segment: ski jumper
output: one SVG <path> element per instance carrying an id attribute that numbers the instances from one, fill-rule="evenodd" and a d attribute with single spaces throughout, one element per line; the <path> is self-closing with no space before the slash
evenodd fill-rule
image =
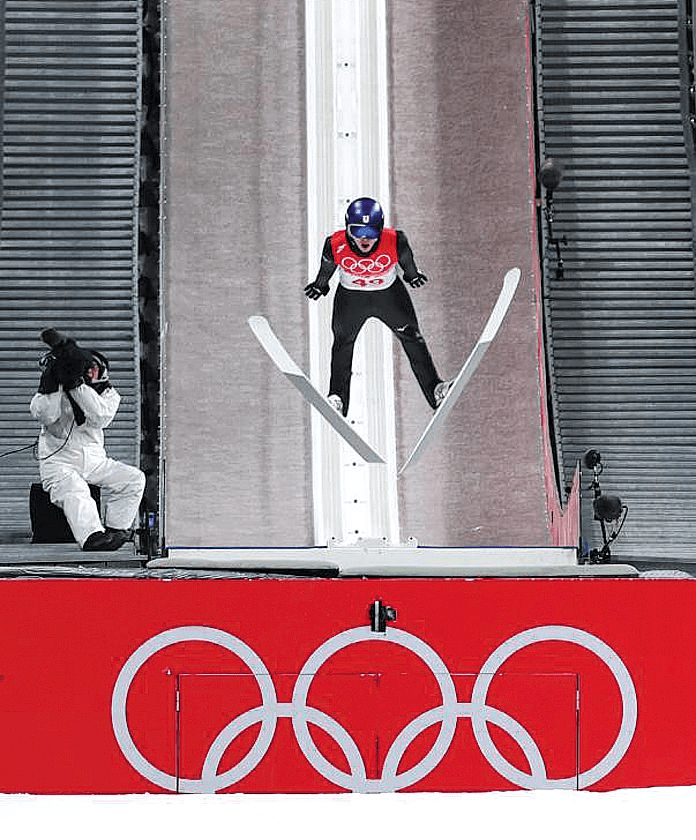
<path id="1" fill-rule="evenodd" d="M 340 397 L 343 404 L 343 416 L 347 415 L 349 403 L 352 362 L 355 342 L 364 323 L 371 317 L 379 319 L 393 332 L 403 347 L 419 385 L 431 408 L 436 408 L 434 389 L 442 381 L 437 372 L 424 338 L 421 334 L 412 301 L 402 279 L 408 282 L 419 274 L 405 233 L 391 228 L 384 228 L 379 239 L 368 253 L 362 253 L 352 247 L 350 239 L 343 228 L 325 239 L 320 268 L 315 283 L 319 286 L 328 287 L 329 280 L 337 269 L 339 280 L 334 299 L 332 321 L 333 340 L 329 392 Z"/>

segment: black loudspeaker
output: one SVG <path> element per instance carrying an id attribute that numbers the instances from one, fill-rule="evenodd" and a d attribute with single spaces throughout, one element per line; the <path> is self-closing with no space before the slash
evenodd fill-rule
<path id="1" fill-rule="evenodd" d="M 30 490 L 30 514 L 32 530 L 32 543 L 74 543 L 75 539 L 62 510 L 51 502 L 49 494 L 45 491 L 40 483 L 32 483 Z M 90 484 L 90 492 L 98 507 L 100 503 L 100 488 Z"/>

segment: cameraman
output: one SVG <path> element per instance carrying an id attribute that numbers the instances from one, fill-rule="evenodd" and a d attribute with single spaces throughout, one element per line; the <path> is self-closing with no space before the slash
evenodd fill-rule
<path id="1" fill-rule="evenodd" d="M 109 458 L 105 451 L 103 430 L 112 422 L 122 398 L 109 382 L 107 359 L 100 353 L 82 348 L 71 338 L 50 328 L 40 336 L 52 349 L 42 359 L 43 370 L 37 392 L 31 400 L 30 413 L 42 424 L 38 445 L 39 467 L 43 487 L 50 495 L 51 501 L 62 509 L 76 540 L 84 551 L 115 551 L 133 537 L 133 527 L 145 486 L 145 477 L 140 469 Z M 90 493 L 89 484 L 100 486 L 104 520 L 102 524 L 97 506 Z"/>

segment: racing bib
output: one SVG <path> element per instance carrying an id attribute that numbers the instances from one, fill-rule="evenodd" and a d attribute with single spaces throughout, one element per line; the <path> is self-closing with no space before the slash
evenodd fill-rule
<path id="1" fill-rule="evenodd" d="M 338 231 L 331 236 L 331 245 L 334 262 L 338 265 L 340 284 L 347 289 L 366 291 L 375 291 L 387 288 L 396 280 L 398 260 L 396 245 L 396 230 L 386 227 L 382 232 L 377 249 L 368 255 L 362 255 L 354 252 L 349 245 L 345 230 Z"/>

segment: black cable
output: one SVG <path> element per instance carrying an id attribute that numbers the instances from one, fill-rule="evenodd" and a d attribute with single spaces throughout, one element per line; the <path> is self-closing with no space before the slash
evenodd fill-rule
<path id="1" fill-rule="evenodd" d="M 40 457 L 38 455 L 38 437 L 33 445 L 34 449 L 34 456 L 35 460 L 40 461 L 46 460 L 53 456 L 59 452 L 66 446 L 68 442 L 73 429 L 75 425 L 75 419 L 73 419 L 71 426 L 64 441 L 57 449 L 50 453 L 46 456 Z"/>
<path id="2" fill-rule="evenodd" d="M 19 448 L 0 453 L 0 458 L 15 454 L 29 450 L 33 450 L 35 460 L 40 461 L 46 460 L 52 457 L 63 449 L 67 444 L 75 424 L 75 420 L 73 419 L 71 426 L 65 439 L 57 449 L 47 455 L 42 457 L 38 456 L 38 450 L 39 436 L 36 437 L 32 443 Z"/>
<path id="3" fill-rule="evenodd" d="M 17 449 L 7 451 L 0 454 L 0 458 L 28 450 L 29 449 L 33 449 L 37 446 L 38 442 L 38 437 L 30 444 Z"/>

